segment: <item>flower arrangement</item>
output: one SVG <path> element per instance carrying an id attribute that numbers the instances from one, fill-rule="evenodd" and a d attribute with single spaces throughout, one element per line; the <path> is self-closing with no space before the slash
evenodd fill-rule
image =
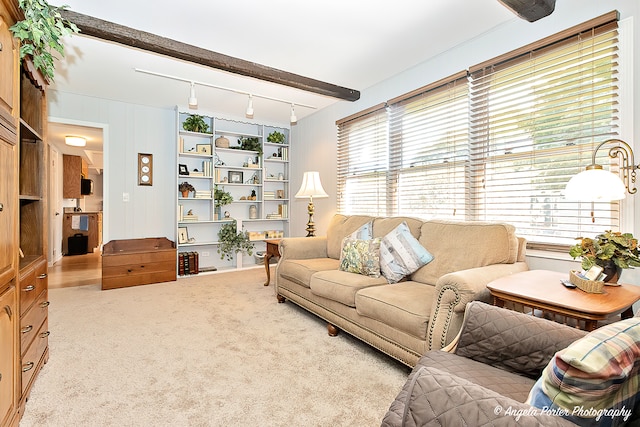
<path id="1" fill-rule="evenodd" d="M 587 270 L 596 265 L 605 268 L 613 262 L 618 269 L 626 269 L 640 266 L 640 253 L 638 249 L 638 242 L 631 233 L 627 233 L 613 232 L 609 230 L 597 235 L 594 239 L 588 238 L 576 238 L 581 241 L 570 248 L 569 254 L 574 258 L 582 257 L 582 269 Z"/>

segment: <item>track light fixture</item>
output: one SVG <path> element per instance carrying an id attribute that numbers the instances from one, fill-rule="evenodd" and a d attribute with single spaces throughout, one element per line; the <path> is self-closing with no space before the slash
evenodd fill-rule
<path id="1" fill-rule="evenodd" d="M 253 103 L 252 96 L 253 95 L 249 94 L 248 106 L 247 107 L 246 112 L 245 114 L 247 118 L 252 119 L 254 115 Z"/>
<path id="2" fill-rule="evenodd" d="M 189 108 L 194 109 L 198 108 L 195 90 L 195 85 L 205 86 L 213 88 L 250 96 L 245 114 L 247 118 L 253 118 L 254 111 L 253 106 L 253 98 L 256 97 L 282 103 L 291 104 L 290 124 L 297 124 L 297 119 L 294 108 L 294 103 L 290 101 L 269 96 L 252 93 L 245 91 L 216 85 L 204 82 L 196 81 L 166 74 L 135 68 L 134 70 L 138 72 L 190 83 Z M 316 109 L 316 107 L 299 103 L 295 103 L 296 106 L 305 108 Z"/>
<path id="3" fill-rule="evenodd" d="M 198 105 L 198 104 L 195 92 L 195 82 L 191 81 L 190 95 L 188 100 L 188 104 L 189 108 L 193 109 L 197 109 Z"/>

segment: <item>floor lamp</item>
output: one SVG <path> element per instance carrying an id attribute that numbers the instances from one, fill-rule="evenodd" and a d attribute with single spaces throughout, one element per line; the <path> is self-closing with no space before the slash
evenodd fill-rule
<path id="1" fill-rule="evenodd" d="M 308 211 L 309 218 L 306 229 L 307 233 L 306 237 L 311 237 L 315 236 L 315 226 L 313 218 L 314 211 L 313 198 L 327 198 L 328 194 L 324 190 L 320 181 L 319 172 L 315 171 L 307 171 L 309 172 L 304 172 L 302 185 L 294 197 L 299 198 L 309 198 Z"/>

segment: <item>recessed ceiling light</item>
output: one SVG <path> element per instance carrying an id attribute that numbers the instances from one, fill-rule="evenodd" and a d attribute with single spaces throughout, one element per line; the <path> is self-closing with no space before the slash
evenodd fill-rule
<path id="1" fill-rule="evenodd" d="M 77 136 L 65 136 L 65 142 L 66 144 L 71 146 L 82 147 L 86 146 L 86 138 Z"/>

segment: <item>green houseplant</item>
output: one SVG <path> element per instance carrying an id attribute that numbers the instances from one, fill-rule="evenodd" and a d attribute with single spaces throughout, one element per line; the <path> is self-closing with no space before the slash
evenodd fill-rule
<path id="1" fill-rule="evenodd" d="M 188 193 L 191 192 L 195 191 L 195 188 L 189 183 L 185 181 L 185 182 L 180 183 L 178 186 L 180 192 L 182 193 L 183 197 L 188 197 Z"/>
<path id="2" fill-rule="evenodd" d="M 74 23 L 62 18 L 60 11 L 69 8 L 65 5 L 58 7 L 51 6 L 44 0 L 19 0 L 18 4 L 24 15 L 24 20 L 15 23 L 10 29 L 15 37 L 21 41 L 20 56 L 21 60 L 27 57 L 31 58 L 34 65 L 49 82 L 54 80 L 54 57 L 52 52 L 57 52 L 64 57 L 64 47 L 62 43 L 62 37 L 80 32 L 78 28 Z"/>
<path id="3" fill-rule="evenodd" d="M 273 131 L 268 135 L 267 140 L 268 142 L 272 143 L 276 143 L 283 144 L 285 141 L 285 134 L 278 131 Z"/>
<path id="4" fill-rule="evenodd" d="M 581 256 L 582 260 L 581 266 L 585 271 L 596 265 L 602 267 L 606 276 L 605 281 L 609 281 L 611 277 L 620 276 L 622 269 L 632 268 L 640 266 L 640 253 L 638 249 L 638 242 L 631 233 L 627 233 L 613 232 L 609 230 L 597 235 L 594 239 L 581 237 L 576 239 L 580 242 L 571 247 L 569 253 L 574 259 Z"/>
<path id="5" fill-rule="evenodd" d="M 199 115 L 191 115 L 185 119 L 183 123 L 183 129 L 187 131 L 203 133 L 209 133 L 209 125 L 205 121 L 203 117 Z"/>
<path id="6" fill-rule="evenodd" d="M 214 219 L 222 220 L 222 214 L 221 210 L 222 206 L 227 205 L 233 202 L 233 196 L 229 193 L 220 188 L 216 185 L 214 188 L 214 202 L 216 218 Z"/>
<path id="7" fill-rule="evenodd" d="M 254 151 L 258 153 L 258 155 L 262 155 L 263 151 L 258 137 L 240 137 L 238 140 L 241 150 Z"/>
<path id="8" fill-rule="evenodd" d="M 237 221 L 233 221 L 222 225 L 218 233 L 219 243 L 217 251 L 221 255 L 221 259 L 232 260 L 234 255 L 239 252 L 247 253 L 249 255 L 253 255 L 254 244 L 249 239 L 248 232 L 244 231 L 237 232 Z"/>

